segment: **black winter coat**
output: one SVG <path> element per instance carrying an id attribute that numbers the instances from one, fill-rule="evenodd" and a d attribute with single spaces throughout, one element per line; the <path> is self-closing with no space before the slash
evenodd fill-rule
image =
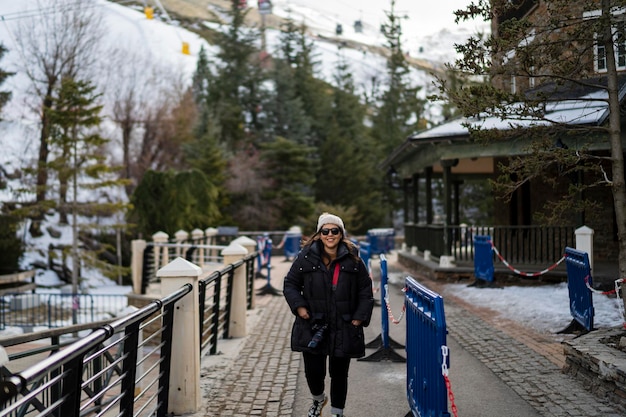
<path id="1" fill-rule="evenodd" d="M 350 255 L 348 246 L 342 241 L 339 246 L 337 257 L 327 269 L 321 258 L 322 242 L 317 240 L 310 246 L 304 247 L 295 259 L 284 281 L 284 295 L 295 318 L 291 336 L 291 350 L 336 356 L 357 358 L 365 355 L 365 345 L 363 328 L 369 325 L 374 303 L 371 278 L 363 261 Z M 315 348 L 307 347 L 314 334 L 313 327 L 316 323 L 329 325 L 320 344 Z M 303 306 L 307 309 L 311 318 L 307 321 L 297 315 L 297 308 Z M 332 281 L 335 264 L 339 264 L 340 268 L 337 286 L 333 290 Z M 355 326 L 350 322 L 354 319 L 361 320 L 363 325 Z"/>

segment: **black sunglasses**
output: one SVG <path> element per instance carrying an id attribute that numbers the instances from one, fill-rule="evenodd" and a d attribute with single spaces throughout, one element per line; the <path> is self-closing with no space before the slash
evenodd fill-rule
<path id="1" fill-rule="evenodd" d="M 325 236 L 326 236 L 330 233 L 332 233 L 332 235 L 337 235 L 340 233 L 340 229 L 338 228 L 326 229 L 328 228 L 322 228 L 321 230 L 321 234 Z"/>

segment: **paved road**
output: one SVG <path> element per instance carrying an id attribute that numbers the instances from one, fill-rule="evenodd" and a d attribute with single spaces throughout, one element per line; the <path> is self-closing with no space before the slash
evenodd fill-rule
<path id="1" fill-rule="evenodd" d="M 544 416 L 617 417 L 623 414 L 586 391 L 579 382 L 560 372 L 564 359 L 560 341 L 536 333 L 512 322 L 499 319 L 487 309 L 469 305 L 445 291 L 445 284 L 425 280 L 423 284 L 444 296 L 446 320 L 449 332 L 448 343 L 450 350 L 450 377 L 455 405 L 461 417 L 492 417 L 500 416 L 525 417 Z M 248 337 L 218 342 L 218 348 L 223 354 L 204 357 L 202 363 L 203 407 L 194 417 L 215 416 L 265 416 L 304 417 L 311 402 L 304 379 L 300 355 L 289 351 L 289 337 L 292 318 L 282 296 L 265 295 L 257 297 L 257 307 L 248 314 Z M 346 416 L 405 416 L 409 411 L 406 395 L 406 364 L 387 361 L 376 362 L 353 361 L 350 370 L 350 386 L 346 409 Z M 273 261 L 271 287 L 280 289 L 289 264 L 278 258 Z M 390 304 L 394 317 L 399 317 L 403 298 L 400 284 L 389 287 Z M 366 340 L 371 340 L 380 334 L 380 307 L 375 307 L 372 325 L 366 329 Z M 390 324 L 389 335 L 395 341 L 403 344 L 405 330 L 403 321 L 397 325 Z M 396 265 L 393 254 L 388 258 L 390 275 L 403 276 L 409 274 Z M 257 288 L 267 285 L 266 280 L 256 280 Z M 405 351 L 400 348 L 395 350 L 404 357 Z M 327 406 L 324 416 L 331 416 Z"/>

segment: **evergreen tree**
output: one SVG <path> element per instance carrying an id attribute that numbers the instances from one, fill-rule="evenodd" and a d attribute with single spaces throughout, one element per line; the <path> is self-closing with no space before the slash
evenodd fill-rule
<path id="1" fill-rule="evenodd" d="M 304 112 L 302 100 L 297 94 L 293 70 L 288 61 L 281 59 L 277 59 L 274 63 L 274 67 L 270 74 L 274 84 L 273 92 L 268 101 L 264 107 L 267 117 L 265 124 L 263 133 L 266 141 L 271 140 L 278 136 L 290 139 L 297 143 L 305 145 L 311 137 L 311 118 Z"/>
<path id="2" fill-rule="evenodd" d="M 3 214 L 0 217 L 0 273 L 12 273 L 18 271 L 19 259 L 23 251 L 23 244 L 16 236 L 18 225 L 20 218 L 9 214 L 4 214 L 10 211 L 4 204 L 2 210 Z M 0 91 L 0 112 L 11 98 L 11 92 L 5 91 Z M 4 83 L 9 76 L 14 75 L 0 68 L 0 86 Z M 0 61 L 7 51 L 4 45 L 0 44 Z M 6 183 L 3 177 L 0 182 L 0 189 L 6 188 Z M 4 170 L 0 170 L 3 176 L 5 174 Z"/>
<path id="3" fill-rule="evenodd" d="M 267 189 L 263 197 L 268 212 L 273 212 L 277 214 L 274 222 L 268 221 L 266 227 L 274 225 L 279 228 L 285 229 L 295 224 L 299 224 L 312 213 L 314 208 L 311 187 L 315 180 L 313 173 L 314 161 L 312 157 L 314 149 L 277 136 L 275 141 L 262 145 L 261 159 L 264 163 L 264 172 L 259 172 L 258 175 L 264 175 L 272 179 L 271 184 Z"/>
<path id="4" fill-rule="evenodd" d="M 215 225 L 220 216 L 217 204 L 217 189 L 200 170 L 193 169 L 179 172 L 173 171 L 147 171 L 141 182 L 137 187 L 131 197 L 132 208 L 128 216 L 129 221 L 135 224 L 138 232 L 145 236 L 150 236 L 158 231 L 162 231 L 172 235 L 179 230 L 191 230 L 195 228 L 204 228 Z"/>
<path id="5" fill-rule="evenodd" d="M 260 71 L 259 52 L 256 43 L 259 36 L 257 31 L 244 27 L 244 22 L 247 12 L 239 8 L 237 0 L 231 0 L 231 7 L 229 11 L 230 24 L 226 32 L 216 37 L 216 45 L 221 49 L 217 55 L 220 64 L 216 66 L 214 79 L 204 72 L 196 74 L 196 81 L 208 81 L 206 96 L 208 111 L 201 111 L 202 117 L 211 117 L 218 120 L 220 140 L 232 152 L 242 146 L 245 140 L 254 139 L 255 134 L 260 128 L 259 111 L 262 101 L 263 92 L 261 86 L 264 79 L 264 72 Z"/>
<path id="6" fill-rule="evenodd" d="M 275 78 L 277 85 L 277 89 L 281 89 L 281 94 L 287 94 L 286 98 L 278 96 L 283 104 L 290 123 L 286 131 L 285 137 L 292 138 L 305 145 L 316 147 L 320 145 L 327 124 L 326 119 L 331 106 L 329 85 L 316 77 L 317 69 L 319 62 L 316 58 L 313 42 L 306 35 L 306 25 L 296 25 L 290 18 L 282 27 L 278 54 L 281 62 L 276 64 Z M 290 135 L 290 129 L 297 128 L 298 132 L 294 135 Z"/>
<path id="7" fill-rule="evenodd" d="M 366 113 L 366 106 L 362 104 L 356 94 L 351 70 L 343 57 L 339 58 L 335 71 L 335 86 L 332 97 L 333 105 L 328 118 L 328 124 L 323 142 L 319 148 L 320 162 L 315 188 L 316 201 L 335 206 L 354 207 L 358 217 L 353 219 L 351 233 L 362 232 L 372 227 L 380 227 L 384 213 L 381 194 L 382 178 L 376 165 L 381 158 L 380 149 L 371 138 L 364 124 Z"/>
<path id="8" fill-rule="evenodd" d="M 109 141 L 97 133 L 97 129 L 102 121 L 100 114 L 102 107 L 98 102 L 99 96 L 91 83 L 66 77 L 62 79 L 59 87 L 51 106 L 46 109 L 51 135 L 48 142 L 50 151 L 54 156 L 48 165 L 48 169 L 55 173 L 59 181 L 59 206 L 62 222 L 67 222 L 67 214 L 71 213 L 72 237 L 72 276 L 73 292 L 77 291 L 79 269 L 81 263 L 97 263 L 97 254 L 87 249 L 79 250 L 80 228 L 96 228 L 82 220 L 79 225 L 78 215 L 88 217 L 105 214 L 110 215 L 122 209 L 124 204 L 106 193 L 110 191 L 117 195 L 116 189 L 122 186 L 122 181 L 118 180 L 116 170 L 106 160 L 106 152 L 104 147 Z"/>
<path id="9" fill-rule="evenodd" d="M 320 62 L 315 53 L 313 43 L 306 34 L 306 26 L 302 25 L 297 28 L 296 35 L 296 48 L 294 75 L 296 91 L 296 95 L 300 98 L 305 113 L 309 118 L 311 125 L 310 137 L 305 143 L 310 146 L 319 146 L 323 137 L 327 122 L 328 112 L 331 106 L 330 97 L 330 89 L 327 83 L 317 77 Z"/>
<path id="10" fill-rule="evenodd" d="M 7 103 L 11 97 L 11 92 L 5 91 L 0 91 L 0 112 Z M 9 72 L 8 72 L 0 68 L 0 86 L 4 83 L 8 77 L 14 74 Z M 3 44 L 0 44 L 0 60 L 2 59 L 7 51 Z"/>
<path id="11" fill-rule="evenodd" d="M 395 0 L 391 0 L 391 11 L 386 12 L 388 22 L 382 25 L 390 55 L 387 61 L 387 84 L 379 100 L 380 104 L 373 119 L 373 136 L 379 143 L 383 144 L 383 152 L 388 155 L 410 135 L 414 133 L 418 128 L 424 107 L 424 100 L 417 96 L 421 88 L 412 85 L 409 66 L 406 60 L 401 44 L 402 29 L 399 15 L 395 15 Z"/>

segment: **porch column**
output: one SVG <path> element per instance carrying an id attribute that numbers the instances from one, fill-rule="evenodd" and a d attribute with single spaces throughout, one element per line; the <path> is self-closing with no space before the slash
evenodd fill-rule
<path id="1" fill-rule="evenodd" d="M 425 205 L 426 203 L 426 224 L 433 224 L 433 209 L 432 186 L 432 174 L 433 170 L 432 166 L 426 168 L 425 182 L 426 200 Z"/>
<path id="2" fill-rule="evenodd" d="M 444 242 L 443 255 L 448 256 L 451 254 L 451 235 L 449 226 L 452 224 L 452 190 L 451 171 L 451 167 L 456 165 L 457 161 L 455 160 L 442 160 L 441 164 L 443 168 L 444 198 L 444 209 L 445 213 L 444 228 Z"/>
<path id="3" fill-rule="evenodd" d="M 412 216 L 413 222 L 416 226 L 419 222 L 419 174 L 413 174 L 412 185 L 413 191 L 412 189 L 413 197 L 413 214 Z"/>
<path id="4" fill-rule="evenodd" d="M 442 162 L 443 168 L 444 197 L 444 209 L 445 213 L 444 220 L 444 242 L 443 255 L 450 256 L 450 250 L 449 227 L 451 221 L 451 190 L 450 177 L 451 167 L 448 165 Z"/>
<path id="5" fill-rule="evenodd" d="M 404 223 L 408 223 L 409 221 L 410 204 L 409 193 L 410 179 L 403 178 L 403 204 L 404 208 L 403 219 Z"/>
<path id="6" fill-rule="evenodd" d="M 453 182 L 453 186 L 454 194 L 453 199 L 454 209 L 453 214 L 454 212 L 453 223 L 451 224 L 458 225 L 460 224 L 460 204 L 459 200 L 460 192 L 460 187 L 461 181 L 457 180 Z"/>

